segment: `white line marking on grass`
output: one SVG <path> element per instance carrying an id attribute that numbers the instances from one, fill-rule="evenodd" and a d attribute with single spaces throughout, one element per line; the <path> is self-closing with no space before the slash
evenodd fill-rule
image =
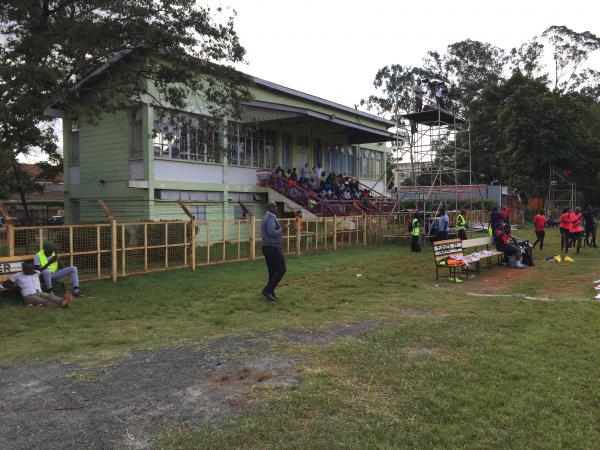
<path id="1" fill-rule="evenodd" d="M 520 293 L 512 294 L 489 294 L 481 293 L 467 292 L 467 295 L 479 297 L 497 297 L 520 298 L 530 300 L 543 301 L 550 302 L 557 301 L 554 299 L 545 298 L 529 296 L 525 294 L 518 294 Z"/>

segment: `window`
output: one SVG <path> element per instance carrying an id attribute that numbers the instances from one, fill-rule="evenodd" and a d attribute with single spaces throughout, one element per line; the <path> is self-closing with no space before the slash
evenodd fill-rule
<path id="1" fill-rule="evenodd" d="M 186 201 L 205 201 L 210 202 L 214 201 L 219 202 L 223 201 L 223 192 L 199 191 L 184 191 L 161 189 L 155 189 L 155 193 L 154 198 L 157 200 L 164 200 L 175 201 L 179 200 Z"/>
<path id="2" fill-rule="evenodd" d="M 340 146 L 332 144 L 328 144 L 325 153 L 325 170 L 337 174 L 341 174 L 345 176 L 356 176 L 356 151 L 353 147 L 347 146 Z"/>
<path id="3" fill-rule="evenodd" d="M 383 163 L 384 157 L 382 152 L 371 150 L 365 148 L 361 148 L 360 151 L 361 158 L 360 163 L 360 176 L 366 178 L 374 179 L 378 179 L 382 176 L 383 170 Z"/>
<path id="4" fill-rule="evenodd" d="M 275 161 L 273 133 L 267 130 L 256 129 L 242 125 L 234 124 L 229 129 L 227 138 L 228 144 L 228 158 L 229 164 L 234 165 L 258 168 L 274 168 Z"/>
<path id="5" fill-rule="evenodd" d="M 174 159 L 205 162 L 222 162 L 221 137 L 218 124 L 206 117 L 187 113 L 180 113 L 156 108 L 153 126 L 154 154 L 156 157 Z"/>
<path id="6" fill-rule="evenodd" d="M 243 208 L 239 205 L 234 205 L 234 220 L 246 220 L 246 214 Z"/>
<path id="7" fill-rule="evenodd" d="M 132 136 L 131 157 L 134 159 L 143 158 L 143 127 L 142 110 L 138 109 L 132 112 Z"/>
<path id="8" fill-rule="evenodd" d="M 69 163 L 74 164 L 79 164 L 80 158 L 80 135 L 79 120 L 75 119 L 71 121 L 70 142 L 70 146 Z"/>
<path id="9" fill-rule="evenodd" d="M 72 199 L 70 200 L 71 212 L 71 224 L 79 224 L 80 222 L 80 201 L 77 199 Z"/>
<path id="10" fill-rule="evenodd" d="M 292 138 L 291 134 L 285 133 L 282 136 L 282 161 L 284 170 L 291 169 L 291 152 Z"/>
<path id="11" fill-rule="evenodd" d="M 313 143 L 313 159 L 315 166 L 322 166 L 321 152 L 322 144 L 320 140 L 314 138 Z"/>
<path id="12" fill-rule="evenodd" d="M 198 222 L 206 222 L 206 205 L 188 205 L 188 209 L 189 209 L 191 213 Z"/>

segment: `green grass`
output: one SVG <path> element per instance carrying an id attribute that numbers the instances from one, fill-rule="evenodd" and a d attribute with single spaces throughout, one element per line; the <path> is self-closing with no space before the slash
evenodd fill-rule
<path id="1" fill-rule="evenodd" d="M 78 300 L 71 310 L 29 310 L 5 300 L 2 310 L 0 359 L 3 363 L 36 359 L 61 359 L 94 363 L 109 361 L 132 349 L 201 342 L 213 336 L 259 330 L 326 326 L 329 322 L 374 319 L 385 321 L 382 330 L 364 339 L 344 339 L 326 347 L 288 344 L 280 350 L 303 355 L 300 365 L 302 382 L 297 389 L 284 392 L 279 398 L 270 397 L 248 416 L 234 418 L 219 428 L 167 429 L 156 446 L 171 448 L 402 448 L 495 447 L 526 448 L 592 448 L 600 441 L 600 391 L 596 385 L 600 375 L 600 305 L 593 301 L 592 279 L 600 278 L 598 251 L 586 248 L 574 264 L 549 264 L 543 260 L 558 249 L 557 231 L 551 229 L 545 251 L 536 254 L 537 267 L 522 271 L 497 267 L 459 285 L 435 281 L 430 247 L 420 255 L 411 254 L 405 244 L 348 249 L 326 254 L 288 258 L 288 272 L 279 292 L 282 301 L 270 306 L 258 294 L 266 274 L 261 261 L 152 274 L 119 280 L 116 286 L 108 282 L 87 283 L 82 286 L 93 299 Z M 514 298 L 467 296 L 466 292 L 520 293 L 554 299 L 553 303 Z M 407 314 L 412 308 L 430 313 L 421 317 Z"/>

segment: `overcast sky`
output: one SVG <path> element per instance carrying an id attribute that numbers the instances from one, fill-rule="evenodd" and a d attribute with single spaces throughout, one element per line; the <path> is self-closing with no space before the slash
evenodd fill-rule
<path id="1" fill-rule="evenodd" d="M 540 34 L 550 25 L 565 25 L 578 32 L 587 31 L 600 35 L 600 1 L 513 0 L 495 1 L 437 1 L 418 2 L 375 0 L 220 0 L 211 0 L 209 4 L 232 8 L 237 11 L 236 28 L 242 44 L 246 48 L 248 65 L 238 67 L 248 73 L 296 89 L 350 106 L 372 93 L 372 82 L 378 69 L 389 64 L 418 65 L 428 50 L 437 50 L 443 53 L 447 45 L 467 38 L 488 42 L 508 50 Z M 598 68 L 599 58 L 594 58 L 594 67 Z"/>

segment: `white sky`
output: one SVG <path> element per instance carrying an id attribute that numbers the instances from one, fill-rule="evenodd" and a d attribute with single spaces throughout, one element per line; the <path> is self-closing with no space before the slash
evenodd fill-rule
<path id="1" fill-rule="evenodd" d="M 247 73 L 352 107 L 373 92 L 372 83 L 377 70 L 388 64 L 419 65 L 427 50 L 437 50 L 443 54 L 447 45 L 468 38 L 487 42 L 508 50 L 540 34 L 550 25 L 564 25 L 579 32 L 588 31 L 600 35 L 600 1 L 574 0 L 519 0 L 490 1 L 480 0 L 410 2 L 399 0 L 300 0 L 210 0 L 208 4 L 234 8 L 238 14 L 235 27 L 247 52 L 246 58 L 248 65 L 238 67 Z M 598 69 L 600 58 L 595 57 L 594 64 Z"/>
<path id="2" fill-rule="evenodd" d="M 578 32 L 588 31 L 600 35 L 600 1 L 584 0 L 508 0 L 498 1 L 474 0 L 411 2 L 399 0 L 200 0 L 204 4 L 219 6 L 237 11 L 235 27 L 246 50 L 247 65 L 238 65 L 239 69 L 249 74 L 352 107 L 373 92 L 372 82 L 378 69 L 389 64 L 418 65 L 429 49 L 444 53 L 447 45 L 468 38 L 491 43 L 508 51 L 542 32 L 551 25 L 565 25 Z M 596 55 L 588 64 L 600 69 L 600 55 Z"/>

